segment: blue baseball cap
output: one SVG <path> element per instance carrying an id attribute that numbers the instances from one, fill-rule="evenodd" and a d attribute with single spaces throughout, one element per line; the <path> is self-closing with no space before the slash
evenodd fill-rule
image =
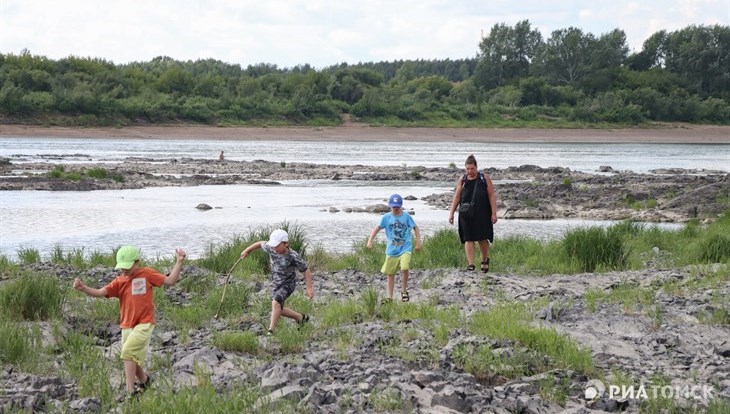
<path id="1" fill-rule="evenodd" d="M 388 203 L 389 207 L 398 207 L 398 208 L 402 207 L 402 203 L 403 201 L 402 197 L 398 194 L 394 194 L 389 197 Z"/>

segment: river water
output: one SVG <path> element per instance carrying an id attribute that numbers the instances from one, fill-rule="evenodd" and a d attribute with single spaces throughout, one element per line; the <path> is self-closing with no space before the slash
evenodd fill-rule
<path id="1" fill-rule="evenodd" d="M 185 248 L 193 258 L 200 257 L 209 247 L 260 226 L 272 226 L 285 221 L 301 226 L 311 243 L 336 252 L 350 251 L 354 242 L 363 241 L 379 220 L 379 215 L 364 213 L 329 213 L 328 208 L 362 207 L 383 202 L 392 193 L 417 197 L 415 201 L 406 201 L 404 208 L 415 210 L 414 218 L 425 236 L 448 226 L 446 211 L 433 209 L 419 200 L 424 196 L 451 190 L 452 183 L 388 182 L 384 183 L 314 180 L 284 181 L 281 186 L 240 185 L 154 188 L 135 190 L 79 192 L 0 191 L 0 253 L 14 259 L 19 248 L 35 248 L 46 258 L 57 245 L 67 250 L 78 248 L 107 252 L 121 244 L 137 244 L 148 257 L 171 254 L 177 246 Z M 568 167 L 574 170 L 594 172 L 604 164 L 619 170 L 643 172 L 659 168 L 680 168 L 730 171 L 730 145 L 653 144 L 649 145 L 612 144 L 463 144 L 458 148 L 452 143 L 337 143 L 325 142 L 178 140 L 38 139 L 0 138 L 0 157 L 10 158 L 13 163 L 46 161 L 59 162 L 120 162 L 130 156 L 165 160 L 173 158 L 215 158 L 222 149 L 229 160 L 255 160 L 350 165 L 386 165 L 435 166 L 462 165 L 466 154 L 474 153 L 482 167 L 489 166 L 500 168 L 525 164 Z M 568 229 L 590 225 L 607 225 L 611 222 L 576 220 L 502 220 L 495 226 L 496 240 L 513 235 L 547 239 L 559 237 Z M 216 207 L 208 212 L 193 208 L 200 202 Z"/>

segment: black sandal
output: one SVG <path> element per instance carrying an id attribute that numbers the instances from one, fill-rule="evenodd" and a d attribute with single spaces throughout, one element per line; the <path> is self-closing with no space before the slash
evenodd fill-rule
<path id="1" fill-rule="evenodd" d="M 408 291 L 403 291 L 402 290 L 401 295 L 402 302 L 409 302 L 409 295 Z"/>
<path id="2" fill-rule="evenodd" d="M 486 261 L 482 261 L 481 264 L 481 272 L 484 273 L 488 273 L 490 260 L 491 259 L 487 258 Z"/>
<path id="3" fill-rule="evenodd" d="M 467 272 L 468 271 L 475 271 L 475 265 L 471 264 L 466 267 Z"/>

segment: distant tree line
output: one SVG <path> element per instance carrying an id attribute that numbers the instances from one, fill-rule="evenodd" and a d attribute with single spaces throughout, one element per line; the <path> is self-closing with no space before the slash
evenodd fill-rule
<path id="1" fill-rule="evenodd" d="M 119 125 L 182 122 L 222 125 L 328 125 L 340 123 L 343 114 L 350 114 L 366 122 L 393 125 L 465 126 L 576 125 L 602 123 L 635 124 L 653 120 L 730 124 L 730 26 L 690 26 L 673 32 L 659 31 L 646 40 L 640 52 L 629 52 L 625 33 L 619 29 L 597 36 L 573 27 L 553 31 L 547 39 L 526 20 L 512 26 L 497 23 L 481 41 L 475 58 L 452 60 L 411 60 L 373 63 L 341 64 L 317 70 L 308 64 L 286 69 L 265 63 L 245 67 L 216 60 L 178 61 L 168 57 L 119 65 L 97 58 L 68 57 L 56 61 L 24 51 L 18 55 L 0 53 L 0 117 L 5 122 L 75 125 Z"/>

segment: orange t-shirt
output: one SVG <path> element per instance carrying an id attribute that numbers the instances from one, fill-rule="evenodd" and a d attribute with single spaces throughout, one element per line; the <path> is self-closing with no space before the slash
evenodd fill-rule
<path id="1" fill-rule="evenodd" d="M 154 314 L 153 287 L 160 287 L 164 282 L 166 276 L 151 268 L 138 268 L 129 276 L 122 275 L 117 277 L 106 286 L 107 291 L 106 298 L 116 297 L 120 300 L 120 328 L 124 329 L 128 328 L 132 328 L 139 324 L 148 323 L 155 324 Z"/>

